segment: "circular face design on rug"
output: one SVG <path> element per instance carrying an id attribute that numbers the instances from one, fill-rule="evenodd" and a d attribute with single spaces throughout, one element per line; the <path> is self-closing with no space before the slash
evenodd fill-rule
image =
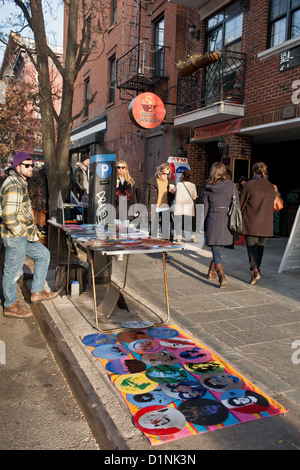
<path id="1" fill-rule="evenodd" d="M 115 387 L 121 392 L 125 393 L 134 394 L 141 394 L 151 392 L 157 388 L 157 383 L 151 380 L 143 373 L 139 374 L 122 375 L 116 378 L 114 382 Z"/>
<path id="2" fill-rule="evenodd" d="M 186 419 L 182 413 L 176 409 L 171 407 L 157 406 L 150 406 L 142 409 L 134 416 L 134 424 L 143 432 L 154 435 L 167 435 L 174 434 L 178 432 L 183 429 L 186 423 Z"/>
<path id="3" fill-rule="evenodd" d="M 163 350 L 163 346 L 161 346 L 159 342 L 153 340 L 143 339 L 141 340 L 134 341 L 128 344 L 128 347 L 130 351 L 143 355 L 144 354 L 151 354 L 156 353 Z"/>
<path id="4" fill-rule="evenodd" d="M 199 379 L 200 383 L 209 390 L 212 390 L 216 392 L 223 392 L 228 390 L 237 389 L 241 389 L 243 386 L 243 381 L 237 377 L 232 375 L 219 373 L 215 374 L 213 373 L 211 374 L 207 374 L 203 376 Z"/>
<path id="5" fill-rule="evenodd" d="M 115 344 L 103 344 L 105 345 L 97 346 L 92 352 L 92 354 L 98 358 L 109 360 L 119 359 L 128 355 L 129 353 L 125 348 L 119 345 Z"/>
<path id="6" fill-rule="evenodd" d="M 116 337 L 118 341 L 127 343 L 131 343 L 131 342 L 143 339 L 153 339 L 149 337 L 147 333 L 144 332 L 137 329 L 138 330 L 131 330 L 133 331 L 127 330 L 129 331 L 123 331 L 119 333 L 118 333 Z"/>
<path id="7" fill-rule="evenodd" d="M 228 417 L 229 413 L 226 407 L 221 403 L 211 399 L 203 398 L 199 398 L 201 399 L 188 400 L 181 403 L 178 408 L 184 415 L 187 421 L 193 424 L 197 425 L 206 426 L 210 426 L 219 424 L 225 421 Z"/>
<path id="8" fill-rule="evenodd" d="M 191 340 L 187 338 L 175 338 L 173 339 L 164 339 L 160 341 L 160 344 L 164 347 L 168 349 L 178 349 L 185 348 L 189 346 L 195 346 L 195 343 Z"/>
<path id="9" fill-rule="evenodd" d="M 153 366 L 146 370 L 145 374 L 152 380 L 159 383 L 176 383 L 184 381 L 187 377 L 187 373 L 181 368 L 178 368 L 174 366 L 159 365 L 157 366 Z"/>
<path id="10" fill-rule="evenodd" d="M 158 388 L 153 391 L 147 393 L 137 394 L 136 395 L 128 394 L 126 396 L 127 401 L 131 404 L 136 406 L 140 408 L 145 407 L 157 405 L 165 406 L 169 404 L 174 400 L 169 396 L 168 396 L 163 392 L 161 388 Z"/>
<path id="11" fill-rule="evenodd" d="M 122 327 L 127 328 L 135 328 L 139 329 L 144 328 L 148 328 L 152 326 L 153 324 L 152 322 L 148 321 L 127 321 L 129 322 L 124 322 L 122 325 Z"/>
<path id="12" fill-rule="evenodd" d="M 125 374 L 131 374 L 143 372 L 146 370 L 146 365 L 141 361 L 134 359 L 124 358 L 120 358 L 122 359 L 117 359 L 109 362 L 106 364 L 106 368 L 108 372 L 109 372 L 120 375 Z"/>
<path id="13" fill-rule="evenodd" d="M 193 374 L 201 374 L 199 375 L 215 372 L 223 372 L 224 368 L 224 367 L 220 362 L 216 361 L 207 361 L 209 362 L 199 363 L 194 363 L 190 362 L 184 363 L 184 368 L 189 372 Z"/>
<path id="14" fill-rule="evenodd" d="M 249 414 L 258 413 L 264 411 L 269 407 L 269 403 L 267 399 L 263 396 L 251 390 L 240 389 L 238 390 L 230 390 L 222 394 L 220 398 L 222 403 L 228 408 L 238 412 L 245 413 L 251 413 Z"/>
<path id="15" fill-rule="evenodd" d="M 154 354 L 146 354 L 141 356 L 141 361 L 150 366 L 154 366 L 163 364 L 168 365 L 173 365 L 178 363 L 178 360 L 176 356 L 172 353 L 168 351 L 164 350 Z"/>
<path id="16" fill-rule="evenodd" d="M 114 344 L 118 341 L 115 337 L 103 334 L 92 334 L 85 336 L 82 340 L 83 344 L 90 347 L 96 347 L 100 345 L 107 344 Z"/>
<path id="17" fill-rule="evenodd" d="M 154 327 L 152 328 L 151 328 L 147 331 L 148 335 L 154 338 L 162 339 L 165 338 L 165 339 L 169 338 L 173 338 L 179 335 L 179 332 L 176 330 L 171 328 L 163 327 Z"/>
<path id="18" fill-rule="evenodd" d="M 189 348 L 180 349 L 175 352 L 176 357 L 181 361 L 183 362 L 196 363 L 203 363 L 211 360 L 212 358 L 212 354 L 208 351 L 207 350 L 196 347 L 187 347 Z"/>
<path id="19" fill-rule="evenodd" d="M 185 400 L 194 399 L 203 397 L 207 393 L 207 389 L 198 382 L 194 381 L 185 381 L 181 383 L 167 384 L 162 384 L 162 391 L 167 395 L 174 399 Z"/>

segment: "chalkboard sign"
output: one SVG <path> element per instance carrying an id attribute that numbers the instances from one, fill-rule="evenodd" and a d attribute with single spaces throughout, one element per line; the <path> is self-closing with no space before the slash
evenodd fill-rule
<path id="1" fill-rule="evenodd" d="M 281 51 L 280 56 L 280 61 L 279 68 L 280 72 L 300 65 L 300 46 L 298 46 L 288 50 Z"/>
<path id="2" fill-rule="evenodd" d="M 284 271 L 300 270 L 300 208 L 299 206 L 293 225 L 288 242 L 279 267 L 278 272 L 281 273 Z"/>
<path id="3" fill-rule="evenodd" d="M 236 184 L 242 176 L 244 176 L 249 179 L 250 167 L 250 161 L 249 159 L 241 158 L 233 158 L 233 180 Z"/>

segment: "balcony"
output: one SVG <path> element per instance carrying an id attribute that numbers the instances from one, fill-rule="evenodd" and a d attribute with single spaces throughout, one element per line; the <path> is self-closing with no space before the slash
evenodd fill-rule
<path id="1" fill-rule="evenodd" d="M 164 46 L 156 46 L 148 42 L 140 42 L 127 52 L 116 61 L 116 87 L 119 89 L 140 91 L 144 91 L 148 87 L 153 85 L 160 80 L 167 78 L 164 73 L 165 53 L 167 48 Z"/>
<path id="2" fill-rule="evenodd" d="M 174 119 L 174 125 L 194 128 L 241 117 L 244 115 L 244 94 L 245 72 L 246 54 L 233 51 L 225 50 L 222 55 L 220 60 L 185 77 L 178 76 L 176 108 L 176 115 Z"/>

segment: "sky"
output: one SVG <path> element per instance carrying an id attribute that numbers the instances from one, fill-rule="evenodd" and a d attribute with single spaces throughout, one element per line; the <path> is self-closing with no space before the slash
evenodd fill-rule
<path id="1" fill-rule="evenodd" d="M 49 11 L 44 13 L 46 26 L 46 31 L 49 36 L 49 43 L 57 45 L 62 47 L 63 41 L 63 4 L 62 0 L 52 0 L 51 5 L 52 15 Z M 20 11 L 14 4 L 11 0 L 5 0 L 4 5 L 0 4 L 0 29 L 5 19 L 9 17 L 12 12 Z M 5 46 L 0 43 L 0 66 L 1 66 L 5 49 Z M 26 37 L 31 37 L 29 31 L 29 27 L 21 34 Z M 8 28 L 6 31 L 9 35 L 10 29 Z M 46 6 L 46 1 L 44 0 L 43 2 Z M 53 37 L 52 31 L 55 35 Z"/>

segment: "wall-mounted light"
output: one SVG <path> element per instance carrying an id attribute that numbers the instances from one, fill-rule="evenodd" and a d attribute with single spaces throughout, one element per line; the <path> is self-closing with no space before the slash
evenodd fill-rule
<path id="1" fill-rule="evenodd" d="M 221 156 L 222 158 L 224 151 L 225 145 L 225 141 L 223 137 L 221 137 L 218 141 L 218 149 Z"/>
<path id="2" fill-rule="evenodd" d="M 196 26 L 193 21 L 189 28 L 189 32 L 192 38 L 193 38 L 199 41 L 200 39 L 200 29 L 197 30 Z"/>
<path id="3" fill-rule="evenodd" d="M 182 144 L 181 143 L 177 150 L 177 156 L 181 158 L 182 157 L 186 158 L 187 154 L 187 151 L 184 151 L 183 146 L 182 148 Z"/>
<path id="4" fill-rule="evenodd" d="M 143 138 L 143 132 L 139 129 L 137 129 L 136 133 L 137 137 L 142 138 Z"/>

